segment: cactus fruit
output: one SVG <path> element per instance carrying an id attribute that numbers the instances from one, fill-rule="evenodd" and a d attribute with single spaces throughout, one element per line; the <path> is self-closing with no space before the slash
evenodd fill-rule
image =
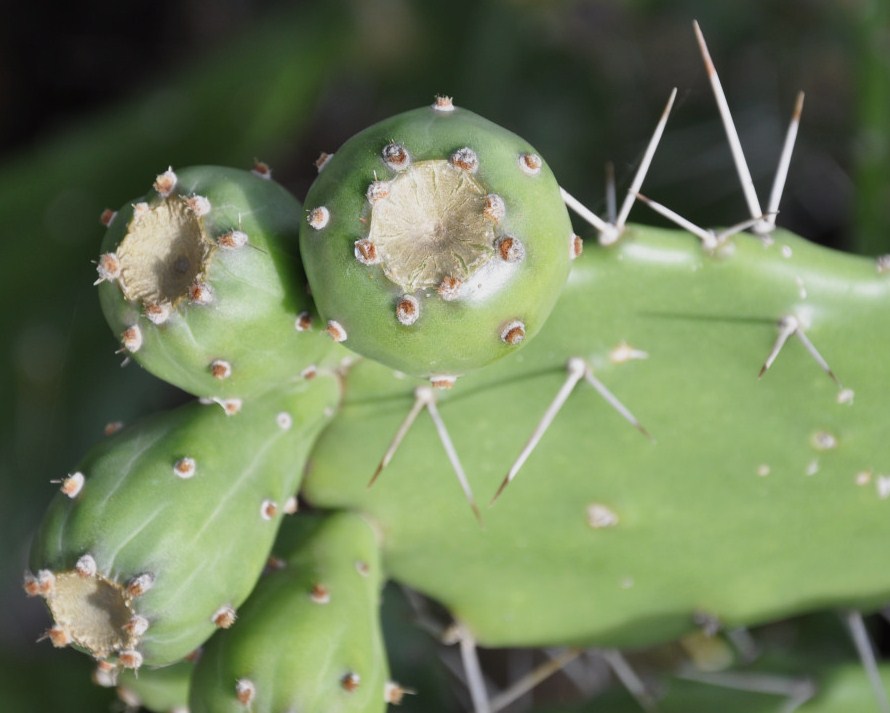
<path id="1" fill-rule="evenodd" d="M 670 639 L 691 628 L 694 613 L 704 611 L 729 626 L 751 624 L 823 606 L 875 607 L 890 597 L 890 571 L 884 568 L 890 464 L 885 429 L 890 380 L 888 361 L 874 358 L 875 335 L 890 333 L 890 283 L 871 260 L 838 254 L 777 230 L 769 247 L 751 235 L 736 236 L 711 255 L 689 234 L 630 225 L 620 243 L 606 250 L 587 251 L 574 263 L 573 276 L 542 333 L 520 356 L 466 376 L 462 391 L 445 393 L 439 405 L 475 489 L 495 488 L 565 376 L 566 360 L 580 355 L 639 414 L 656 441 L 642 439 L 581 382 L 525 464 L 524 475 L 487 514 L 484 531 L 474 524 L 451 491 L 432 425 L 419 419 L 390 466 L 395 472 L 371 491 L 349 474 L 366 470 L 368 456 L 394 431 L 411 396 L 410 388 L 381 366 L 365 361 L 351 369 L 345 407 L 317 444 L 302 492 L 313 505 L 362 511 L 381 525 L 385 561 L 392 576 L 443 603 L 485 646 L 587 644 L 633 646 Z M 844 386 L 830 379 L 799 338 L 790 339 L 759 382 L 758 371 L 775 346 L 778 321 L 791 314 L 801 321 L 801 331 L 820 351 Z"/>
<path id="2" fill-rule="evenodd" d="M 304 515 L 285 525 L 275 549 L 281 567 L 264 578 L 241 610 L 236 626 L 213 637 L 204 650 L 193 677 L 190 711 L 194 713 L 275 713 L 279 711 L 382 713 L 395 684 L 387 684 L 387 666 L 378 617 L 380 590 L 384 581 L 375 532 L 360 516 L 344 513 L 323 518 Z"/>
<path id="3" fill-rule="evenodd" d="M 25 575 L 27 593 L 44 597 L 55 621 L 48 634 L 56 645 L 68 644 L 126 668 L 168 664 L 186 656 L 222 625 L 249 594 L 264 565 L 281 520 L 300 483 L 302 462 L 340 395 L 336 377 L 321 376 L 246 402 L 237 417 L 230 418 L 218 409 L 192 403 L 124 429 L 95 448 L 79 467 L 78 489 L 67 488 L 68 478 L 50 507 L 30 553 L 33 571 Z"/>
<path id="4" fill-rule="evenodd" d="M 330 335 L 355 351 L 409 374 L 431 378 L 436 385 L 449 386 L 457 376 L 507 355 L 539 331 L 560 294 L 577 245 L 559 189 L 549 168 L 526 141 L 440 96 L 434 105 L 389 118 L 357 134 L 323 162 L 305 201 L 308 211 L 300 236 L 301 251 L 314 298 Z"/>
<path id="5" fill-rule="evenodd" d="M 108 225 L 97 267 L 100 301 L 108 323 L 121 340 L 122 349 L 153 374 L 196 395 L 221 399 L 242 399 L 298 377 L 301 371 L 318 360 L 329 348 L 329 342 L 311 326 L 311 302 L 306 292 L 298 255 L 299 203 L 265 174 L 204 165 L 159 174 L 151 192 L 103 219 Z"/>
<path id="6" fill-rule="evenodd" d="M 118 697 L 124 704 L 132 708 L 140 708 L 156 713 L 188 713 L 188 698 L 191 678 L 194 667 L 194 662 L 187 660 L 162 668 L 144 668 L 138 671 L 124 670 L 114 675 L 114 682 Z"/>

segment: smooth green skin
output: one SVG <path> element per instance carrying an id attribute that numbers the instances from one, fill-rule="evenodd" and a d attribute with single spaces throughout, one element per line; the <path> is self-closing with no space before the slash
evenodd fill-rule
<path id="1" fill-rule="evenodd" d="M 553 174 L 546 162 L 537 176 L 526 176 L 518 167 L 519 154 L 535 151 L 524 139 L 460 107 L 449 113 L 426 107 L 389 118 L 353 136 L 331 158 L 309 190 L 304 204 L 308 210 L 325 205 L 331 214 L 329 225 L 318 232 L 303 221 L 300 236 L 301 253 L 312 292 L 322 318 L 337 320 L 347 331 L 346 347 L 411 375 L 462 374 L 515 352 L 518 347 L 503 343 L 499 337 L 503 325 L 517 318 L 525 321 L 527 342 L 541 329 L 564 285 L 569 268 L 569 250 L 572 227 Z M 359 219 L 367 213 L 366 191 L 372 181 L 389 179 L 397 174 L 383 162 L 380 151 L 393 140 L 407 147 L 413 162 L 447 159 L 456 149 L 469 145 L 478 155 L 479 167 L 476 178 L 492 192 L 501 195 L 507 207 L 502 231 L 522 239 L 527 254 L 505 285 L 483 299 L 469 303 L 462 300 L 447 302 L 439 299 L 434 290 L 420 291 L 421 316 L 414 325 L 404 326 L 395 318 L 395 307 L 403 291 L 383 274 L 382 267 L 362 265 L 354 256 L 354 242 L 367 234 L 367 228 Z"/>
<path id="2" fill-rule="evenodd" d="M 181 661 L 170 666 L 154 669 L 144 668 L 136 672 L 125 670 L 120 672 L 118 680 L 118 688 L 126 688 L 140 700 L 141 707 L 155 713 L 170 713 L 187 709 L 190 680 L 195 665 L 189 661 Z"/>
<path id="3" fill-rule="evenodd" d="M 470 376 L 440 400 L 439 408 L 481 503 L 493 494 L 565 378 L 564 362 L 574 354 L 591 361 L 599 378 L 635 413 L 657 441 L 645 440 L 582 381 L 512 485 L 478 525 L 464 501 L 429 419 L 423 413 L 373 489 L 365 484 L 411 405 L 410 385 L 380 366 L 365 362 L 350 372 L 345 407 L 314 449 L 303 494 L 315 505 L 359 510 L 375 520 L 384 536 L 384 561 L 389 575 L 439 600 L 488 647 L 569 644 L 635 646 L 673 639 L 691 628 L 694 612 L 712 614 L 729 626 L 748 625 L 822 607 L 879 605 L 890 597 L 890 571 L 885 565 L 890 503 L 878 497 L 876 478 L 890 472 L 886 414 L 890 395 L 890 363 L 882 357 L 890 340 L 890 277 L 878 273 L 873 262 L 822 249 L 781 231 L 769 249 L 751 235 L 734 238 L 734 256 L 706 256 L 695 238 L 681 232 L 633 227 L 613 249 L 589 248 L 576 263 L 567 288 L 539 338 L 519 355 Z M 770 371 L 758 382 L 757 375 L 778 334 L 774 321 L 791 310 L 810 310 L 809 336 L 856 398 L 852 404 L 837 403 L 838 389 L 794 338 L 788 342 Z M 618 526 L 596 530 L 587 525 L 586 509 L 589 503 L 604 503 L 620 517 Z M 607 353 L 622 341 L 649 353 L 649 358 L 613 366 Z M 820 453 L 810 441 L 819 430 L 836 435 L 838 447 Z M 872 472 L 868 485 L 856 485 L 858 472 Z M 769 476 L 757 476 L 761 463 L 770 466 Z M 802 299 L 797 278 L 802 279 L 808 294 Z M 805 475 L 814 459 L 819 473 Z"/>
<path id="4" fill-rule="evenodd" d="M 312 311 L 298 254 L 298 232 L 302 214 L 300 204 L 279 184 L 246 171 L 209 165 L 176 170 L 178 181 L 175 193 L 187 196 L 195 194 L 209 198 L 212 211 L 203 218 L 208 235 L 213 239 L 234 228 L 247 233 L 250 242 L 237 250 L 216 249 L 211 256 L 207 280 L 215 297 L 210 305 L 197 305 L 184 300 L 163 325 L 155 325 L 142 314 L 143 305 L 127 302 L 117 282 L 104 282 L 98 286 L 102 311 L 117 338 L 127 327 L 138 323 L 145 343 L 131 356 L 152 374 L 198 396 L 224 398 L 245 398 L 297 380 L 301 371 L 321 358 L 330 348 L 330 341 L 316 329 L 305 332 L 295 331 L 295 318 L 302 311 Z M 101 253 L 113 252 L 126 235 L 136 200 L 122 207 L 102 241 Z M 223 380 L 213 378 L 208 367 L 217 358 L 231 362 L 232 376 Z M 153 190 L 143 198 L 152 205 L 161 200 Z"/>
<path id="5" fill-rule="evenodd" d="M 379 620 L 380 590 L 384 581 L 375 533 L 359 515 L 341 513 L 322 518 L 300 514 L 283 529 L 284 548 L 275 552 L 288 551 L 287 540 L 291 540 L 286 568 L 264 577 L 240 612 L 239 619 L 232 628 L 216 635 L 207 645 L 193 675 L 190 704 L 191 713 L 243 713 L 245 707 L 235 698 L 235 682 L 244 677 L 255 683 L 256 697 L 249 709 L 253 713 L 277 713 L 294 710 L 301 713 L 384 712 L 384 685 L 387 679 L 387 667 Z M 327 604 L 313 603 L 309 594 L 317 582 L 327 587 L 331 598 Z M 348 671 L 360 674 L 360 685 L 352 692 L 343 689 L 340 680 Z M 355 563 L 361 561 L 368 565 L 368 575 L 360 574 Z"/>
<path id="6" fill-rule="evenodd" d="M 134 602 L 135 612 L 149 619 L 150 627 L 138 648 L 146 666 L 171 664 L 189 654 L 215 631 L 212 615 L 222 605 L 239 606 L 249 594 L 261 572 L 283 516 L 283 504 L 298 489 L 307 452 L 339 399 L 339 386 L 336 377 L 320 375 L 313 380 L 246 402 L 236 416 L 227 416 L 219 406 L 193 403 L 133 425 L 94 448 L 77 468 L 87 476 L 84 488 L 74 500 L 59 493 L 51 504 L 32 546 L 31 567 L 59 572 L 72 569 L 80 556 L 87 552 L 95 558 L 100 573 L 123 584 L 145 571 L 155 574 L 154 586 Z M 196 474 L 186 481 L 174 475 L 173 464 L 184 455 L 196 459 Z M 268 498 L 280 504 L 277 515 L 268 520 L 261 518 L 261 504 Z M 294 419 L 290 430 L 283 430 L 276 421 L 279 413 L 287 411 Z"/>

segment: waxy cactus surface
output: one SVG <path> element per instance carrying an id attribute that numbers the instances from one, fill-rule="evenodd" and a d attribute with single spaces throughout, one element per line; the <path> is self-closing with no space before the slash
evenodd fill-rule
<path id="1" fill-rule="evenodd" d="M 824 606 L 876 606 L 890 598 L 890 571 L 884 565 L 890 525 L 890 452 L 886 437 L 886 405 L 890 399 L 890 366 L 876 351 L 877 336 L 890 332 L 890 279 L 869 260 L 828 251 L 779 230 L 771 245 L 749 235 L 736 236 L 717 253 L 709 255 L 690 234 L 631 226 L 616 247 L 586 251 L 575 264 L 567 288 L 539 337 L 516 357 L 469 375 L 438 404 L 475 491 L 493 493 L 567 376 L 566 361 L 577 356 L 640 418 L 654 440 L 641 437 L 582 379 L 510 488 L 485 515 L 481 529 L 458 496 L 431 422 L 419 418 L 389 466 L 393 472 L 369 491 L 360 477 L 397 427 L 411 398 L 411 387 L 384 367 L 366 361 L 350 371 L 347 404 L 315 448 L 303 494 L 315 505 L 361 511 L 381 524 L 386 565 L 392 576 L 441 601 L 483 644 L 490 646 L 576 644 L 635 646 L 671 639 L 690 629 L 699 614 L 731 626 L 748 625 Z M 757 376 L 789 316 L 796 316 L 804 333 L 833 369 L 834 381 L 795 335 L 789 338 L 762 379 Z"/>
<path id="2" fill-rule="evenodd" d="M 122 349 L 153 374 L 196 395 L 221 399 L 241 399 L 299 379 L 300 373 L 329 350 L 331 344 L 311 328 L 311 302 L 307 294 L 297 249 L 301 205 L 266 174 L 204 165 L 159 174 L 151 191 L 105 219 L 109 224 L 98 263 L 100 301 L 108 323 L 122 342 Z"/>
<path id="3" fill-rule="evenodd" d="M 320 165 L 320 174 L 306 196 L 307 215 L 301 230 L 301 249 L 313 296 L 332 337 L 355 351 L 410 374 L 429 377 L 439 385 L 448 385 L 459 375 L 510 354 L 541 329 L 564 284 L 577 243 L 551 169 L 525 140 L 470 112 L 453 106 L 450 99 L 439 98 L 435 104 L 379 122 L 352 138 Z"/>
<path id="4" fill-rule="evenodd" d="M 384 579 L 375 532 L 360 516 L 344 513 L 322 518 L 305 515 L 285 527 L 275 549 L 277 569 L 263 579 L 240 612 L 237 624 L 231 630 L 221 632 L 209 642 L 196 668 L 191 693 L 191 713 L 275 713 L 279 711 L 381 713 L 397 693 L 399 686 L 387 682 L 387 666 L 379 620 L 380 592 Z"/>
<path id="5" fill-rule="evenodd" d="M 283 515 L 294 508 L 305 456 L 340 395 L 336 378 L 321 376 L 245 403 L 238 414 L 230 416 L 214 405 L 190 404 L 125 429 L 94 448 L 80 465 L 76 475 L 68 476 L 46 515 L 31 551 L 32 571 L 26 575 L 26 591 L 44 597 L 55 620 L 49 635 L 57 645 L 69 644 L 126 668 L 169 664 L 189 654 L 218 628 L 226 626 L 259 577 Z"/>

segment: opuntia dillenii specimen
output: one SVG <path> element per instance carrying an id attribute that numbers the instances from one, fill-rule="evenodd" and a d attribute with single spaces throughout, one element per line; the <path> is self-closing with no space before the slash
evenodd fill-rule
<path id="1" fill-rule="evenodd" d="M 196 395 L 220 399 L 248 397 L 297 378 L 303 369 L 318 360 L 331 346 L 321 330 L 311 329 L 311 306 L 298 256 L 298 233 L 302 207 L 282 186 L 251 171 L 206 166 L 166 171 L 157 177 L 152 191 L 122 208 L 109 223 L 97 267 L 100 298 L 104 313 L 124 352 L 157 376 Z"/>
<path id="2" fill-rule="evenodd" d="M 126 428 L 97 446 L 78 467 L 84 482 L 77 494 L 58 493 L 39 530 L 31 554 L 32 571 L 25 576 L 27 593 L 44 597 L 54 618 L 54 639 L 126 668 L 172 663 L 191 652 L 217 629 L 229 625 L 263 568 L 288 501 L 299 487 L 303 460 L 340 394 L 336 377 L 319 375 L 316 379 L 246 401 L 238 415 L 230 417 L 217 407 L 193 403 Z"/>
<path id="3" fill-rule="evenodd" d="M 558 187 L 549 168 L 527 141 L 441 97 L 435 104 L 385 120 L 357 134 L 324 162 L 306 200 L 307 214 L 301 230 L 301 250 L 314 297 L 331 336 L 353 350 L 407 373 L 428 377 L 438 384 L 512 353 L 541 328 L 561 292 L 574 250 L 574 236 Z"/>

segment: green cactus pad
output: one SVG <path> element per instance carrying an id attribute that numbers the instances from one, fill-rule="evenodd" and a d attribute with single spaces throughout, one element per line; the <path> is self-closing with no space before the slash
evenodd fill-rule
<path id="1" fill-rule="evenodd" d="M 303 370 L 317 361 L 331 345 L 321 331 L 311 326 L 312 310 L 298 256 L 299 203 L 276 183 L 253 172 L 204 165 L 159 175 L 152 192 L 121 209 L 110 221 L 98 265 L 100 302 L 108 323 L 121 341 L 123 350 L 155 375 L 201 397 L 244 398 L 297 378 Z"/>
<path id="2" fill-rule="evenodd" d="M 264 565 L 281 520 L 302 477 L 302 463 L 314 438 L 329 418 L 340 394 L 336 377 L 322 376 L 247 402 L 234 417 L 216 406 L 193 403 L 133 425 L 93 449 L 52 502 L 31 550 L 33 573 L 26 576 L 27 591 L 44 596 L 55 621 L 50 633 L 56 644 L 71 644 L 101 659 L 117 660 L 124 668 L 168 664 L 187 656 L 219 627 L 227 626 L 254 585 Z"/>
<path id="3" fill-rule="evenodd" d="M 575 246 L 571 225 L 552 171 L 525 140 L 494 124 L 441 98 L 431 107 L 410 111 L 376 124 L 350 139 L 324 164 L 305 201 L 308 212 L 300 234 L 301 251 L 314 298 L 332 337 L 356 351 L 409 374 L 430 377 L 444 386 L 451 378 L 512 353 L 542 327 L 563 287 Z"/>
<path id="4" fill-rule="evenodd" d="M 338 514 L 327 517 L 299 516 L 282 530 L 284 542 L 276 546 L 276 554 L 283 554 L 278 570 L 263 578 L 241 611 L 234 628 L 218 634 L 208 643 L 194 673 L 190 710 L 194 713 L 274 713 L 294 710 L 302 713 L 381 712 L 386 709 L 387 667 L 378 617 L 383 578 L 375 534 L 364 520 L 352 514 Z"/>
<path id="5" fill-rule="evenodd" d="M 303 493 L 316 505 L 361 510 L 380 523 L 386 564 L 392 576 L 441 601 L 486 646 L 592 644 L 631 646 L 672 639 L 692 627 L 694 615 L 704 613 L 728 625 L 746 625 L 825 606 L 876 606 L 890 598 L 890 570 L 885 565 L 890 526 L 890 457 L 886 429 L 890 387 L 890 361 L 882 357 L 890 330 L 890 280 L 872 261 L 825 250 L 779 230 L 772 245 L 741 235 L 714 255 L 704 253 L 692 235 L 632 226 L 620 244 L 608 250 L 589 250 L 576 262 L 568 287 L 538 339 L 514 359 L 467 376 L 463 388 L 444 395 L 438 406 L 475 491 L 494 493 L 566 377 L 566 360 L 581 356 L 652 434 L 655 442 L 642 438 L 582 379 L 516 479 L 478 527 L 456 487 L 431 421 L 419 418 L 389 466 L 393 472 L 368 491 L 363 476 L 387 446 L 413 400 L 410 386 L 379 365 L 363 362 L 350 372 L 347 404 L 315 448 Z M 792 336 L 760 381 L 757 374 L 778 338 L 777 320 L 795 314 L 844 387 L 830 379 L 800 340 Z"/>

